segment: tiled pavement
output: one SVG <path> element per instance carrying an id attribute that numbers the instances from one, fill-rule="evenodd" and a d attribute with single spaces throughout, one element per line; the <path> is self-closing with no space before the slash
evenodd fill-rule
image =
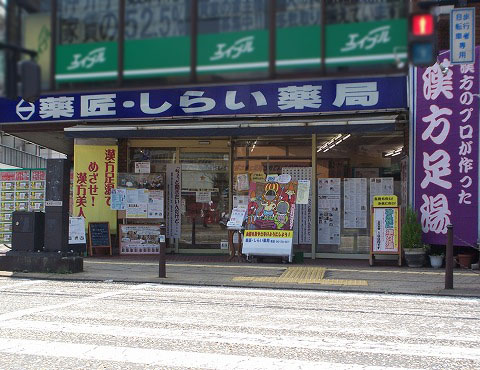
<path id="1" fill-rule="evenodd" d="M 112 256 L 84 258 L 84 272 L 73 274 L 44 274 L 20 272 L 0 272 L 0 276 L 9 276 L 24 278 L 93 281 L 117 281 L 137 283 L 149 282 L 153 283 L 222 286 L 275 288 L 386 293 L 467 296 L 480 298 L 480 271 L 458 269 L 454 269 L 454 290 L 444 290 L 444 269 L 423 268 L 417 269 L 397 266 L 389 261 L 371 268 L 366 260 L 339 260 L 325 259 L 311 260 L 305 259 L 303 264 L 227 262 L 227 256 L 205 256 L 167 255 L 166 278 L 158 278 L 158 259 L 154 256 Z"/>

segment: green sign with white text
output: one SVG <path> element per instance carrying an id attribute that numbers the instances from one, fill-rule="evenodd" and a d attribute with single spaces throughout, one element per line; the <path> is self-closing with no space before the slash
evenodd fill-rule
<path id="1" fill-rule="evenodd" d="M 254 31 L 232 32 L 220 34 L 202 34 L 198 36 L 198 46 L 197 57 L 198 63 L 197 68 L 197 72 L 202 73 L 207 73 L 223 71 L 235 71 L 262 70 L 268 69 L 268 30 L 256 30 Z"/>
<path id="2" fill-rule="evenodd" d="M 326 28 L 326 61 L 327 66 L 344 65 L 372 64 L 398 62 L 407 58 L 407 19 L 397 19 L 385 21 L 345 24 L 328 25 Z"/>
<path id="3" fill-rule="evenodd" d="M 68 45 L 57 45 L 56 50 L 56 73 L 55 77 L 57 82 L 87 81 L 96 80 L 115 80 L 117 77 L 117 42 L 102 42 L 100 43 L 70 44 Z"/>
<path id="4" fill-rule="evenodd" d="M 276 43 L 276 68 L 303 68 L 320 67 L 321 63 L 320 55 L 321 53 L 320 47 L 321 43 L 321 30 L 320 26 L 307 26 L 301 27 L 277 28 Z"/>

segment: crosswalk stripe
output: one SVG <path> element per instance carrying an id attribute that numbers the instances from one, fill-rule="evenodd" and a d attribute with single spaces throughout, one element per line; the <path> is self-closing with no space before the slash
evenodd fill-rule
<path id="1" fill-rule="evenodd" d="M 309 361 L 274 358 L 269 357 L 230 355 L 214 353 L 206 353 L 182 351 L 172 351 L 157 349 L 148 349 L 129 347 L 106 346 L 86 344 L 57 342 L 17 339 L 6 339 L 0 338 L 0 353 L 69 358 L 76 358 L 84 360 L 110 361 L 114 362 L 131 363 L 154 366 L 199 368 L 214 369 L 268 369 L 277 368 L 300 369 L 319 369 L 323 368 L 334 369 L 370 369 L 374 370 L 387 369 L 400 369 L 394 368 L 372 366 L 368 367 L 350 364 L 342 364 L 320 361 Z"/>

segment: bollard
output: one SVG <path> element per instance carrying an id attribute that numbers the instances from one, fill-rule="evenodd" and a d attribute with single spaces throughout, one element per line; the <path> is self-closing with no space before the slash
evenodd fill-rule
<path id="1" fill-rule="evenodd" d="M 453 225 L 449 224 L 451 225 L 447 225 L 447 238 L 446 251 L 445 274 L 445 289 L 453 289 Z"/>
<path id="2" fill-rule="evenodd" d="M 159 261 L 159 278 L 166 278 L 166 247 L 165 243 L 160 242 Z"/>

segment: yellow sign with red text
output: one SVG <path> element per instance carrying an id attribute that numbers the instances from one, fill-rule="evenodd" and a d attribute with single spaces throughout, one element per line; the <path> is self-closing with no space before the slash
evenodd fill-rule
<path id="1" fill-rule="evenodd" d="M 117 224 L 116 211 L 110 209 L 111 189 L 116 188 L 118 156 L 118 147 L 112 145 L 108 146 L 96 145 L 75 145 L 74 152 L 73 196 L 73 216 L 77 217 L 84 216 L 86 227 L 89 222 L 109 222 L 111 232 L 116 233 Z"/>

